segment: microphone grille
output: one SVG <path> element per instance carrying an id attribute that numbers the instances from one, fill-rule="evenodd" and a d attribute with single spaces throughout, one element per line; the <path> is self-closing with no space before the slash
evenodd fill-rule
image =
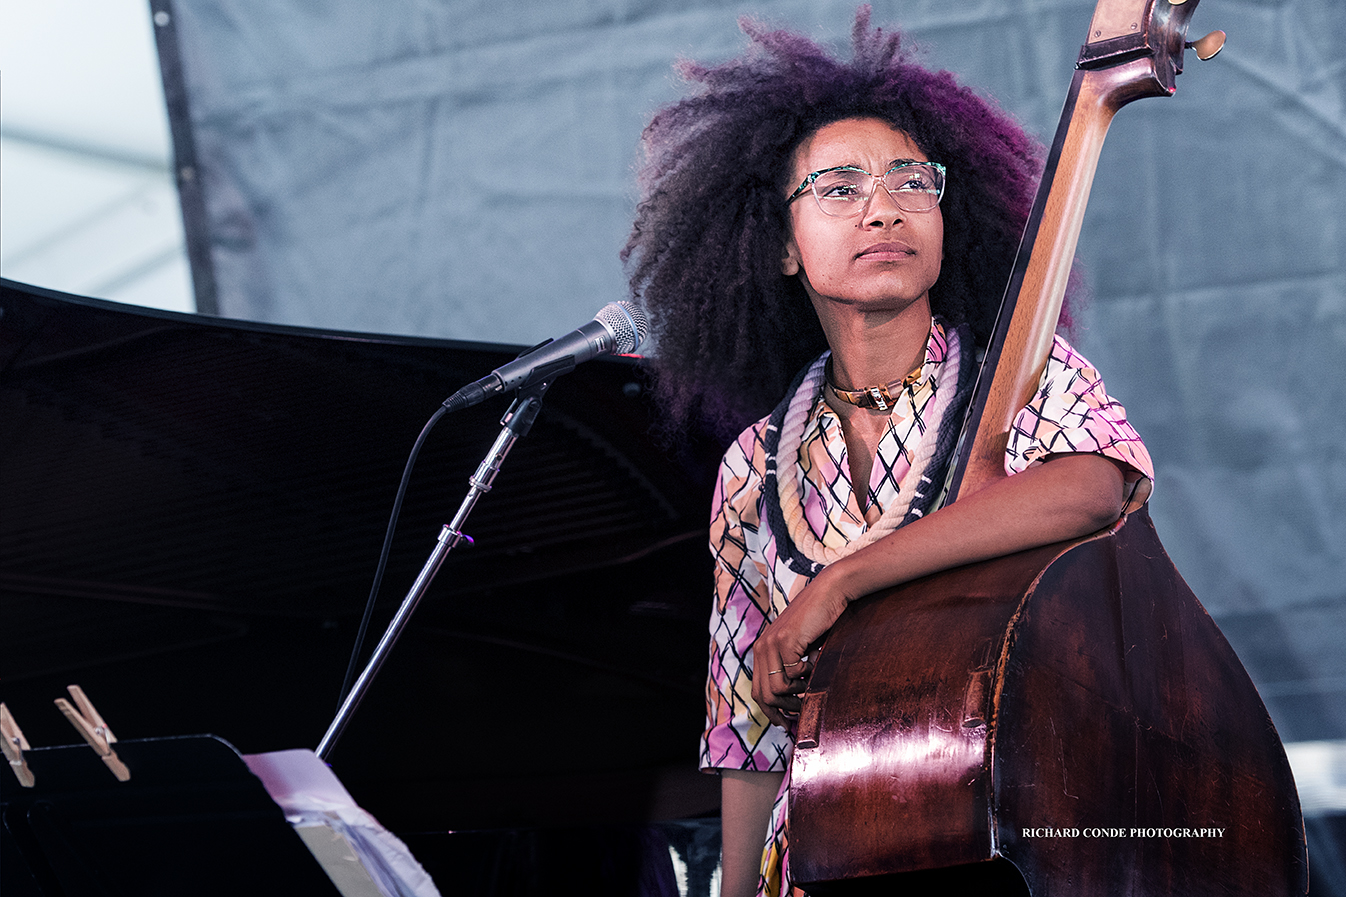
<path id="1" fill-rule="evenodd" d="M 611 302 L 602 308 L 594 318 L 603 325 L 613 334 L 615 341 L 613 352 L 619 354 L 631 353 L 642 344 L 648 333 L 648 320 L 643 309 L 636 304 L 628 301 Z"/>

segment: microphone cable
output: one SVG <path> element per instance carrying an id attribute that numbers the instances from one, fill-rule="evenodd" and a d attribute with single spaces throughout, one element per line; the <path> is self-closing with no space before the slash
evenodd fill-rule
<path id="1" fill-rule="evenodd" d="M 398 487 L 373 581 L 337 703 L 338 709 L 342 706 L 352 686 L 359 664 L 361 651 L 373 614 L 388 560 L 398 518 L 416 459 L 430 431 L 448 411 L 447 407 L 441 405 L 423 427 L 411 450 Z"/>

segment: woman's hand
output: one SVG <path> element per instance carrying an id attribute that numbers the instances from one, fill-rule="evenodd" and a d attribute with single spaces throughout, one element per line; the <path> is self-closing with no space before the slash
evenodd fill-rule
<path id="1" fill-rule="evenodd" d="M 801 706 L 799 695 L 804 691 L 812 668 L 811 652 L 840 616 L 851 599 L 840 586 L 841 571 L 839 562 L 822 571 L 759 636 L 753 647 L 753 697 L 771 722 L 787 728 L 791 717 L 798 714 Z"/>

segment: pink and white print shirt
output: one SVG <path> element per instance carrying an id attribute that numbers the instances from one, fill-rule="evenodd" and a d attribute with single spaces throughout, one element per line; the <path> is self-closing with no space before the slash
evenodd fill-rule
<path id="1" fill-rule="evenodd" d="M 752 647 L 759 634 L 810 581 L 790 567 L 767 522 L 763 487 L 765 418 L 744 431 L 723 457 L 714 497 L 709 543 L 715 558 L 715 602 L 711 617 L 706 729 L 701 739 L 700 766 L 705 770 L 724 768 L 770 772 L 787 771 L 792 745 L 788 732 L 769 723 L 751 697 Z M 1094 452 L 1126 464 L 1133 487 L 1129 510 L 1145 501 L 1153 475 L 1152 463 L 1143 442 L 1126 419 L 1125 409 L 1108 395 L 1097 371 L 1058 335 L 1033 400 L 1015 417 L 1004 465 L 1011 476 L 1055 453 Z M 840 420 L 818 395 L 795 462 L 805 517 L 815 536 L 828 546 L 851 541 L 867 529 L 854 493 Z M 895 498 L 910 469 L 911 451 L 925 427 L 925 414 L 938 391 L 955 387 L 946 364 L 950 345 L 938 321 L 932 327 L 920 379 L 900 395 L 878 447 L 867 490 L 869 501 L 881 511 Z M 763 893 L 780 893 L 789 886 L 780 869 L 785 851 L 784 801 L 779 799 L 764 860 Z M 781 476 L 792 475 L 785 457 L 780 458 Z"/>

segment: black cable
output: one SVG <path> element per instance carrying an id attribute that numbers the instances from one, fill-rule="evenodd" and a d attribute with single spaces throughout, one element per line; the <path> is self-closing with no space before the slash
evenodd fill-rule
<path id="1" fill-rule="evenodd" d="M 339 709 L 351 689 L 358 668 L 360 655 L 373 613 L 388 559 L 396 525 L 415 461 L 429 432 L 449 409 L 442 405 L 425 425 L 412 448 L 398 488 L 373 582 L 337 703 Z"/>

